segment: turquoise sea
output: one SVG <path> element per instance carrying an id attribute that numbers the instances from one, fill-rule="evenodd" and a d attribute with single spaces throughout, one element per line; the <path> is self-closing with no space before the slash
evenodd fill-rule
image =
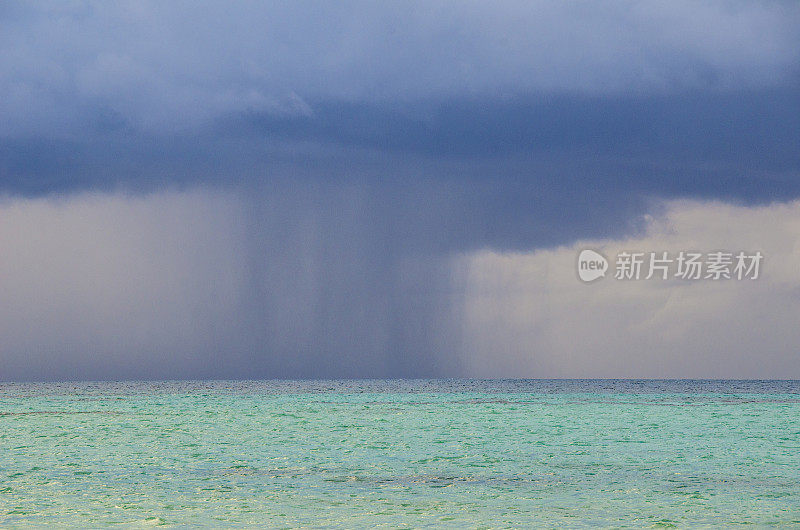
<path id="1" fill-rule="evenodd" d="M 0 383 L 0 527 L 144 525 L 251 527 L 507 527 L 800 525 L 800 382 L 738 381 L 499 381 L 454 380 L 372 381 L 269 381 L 62 383 Z"/>

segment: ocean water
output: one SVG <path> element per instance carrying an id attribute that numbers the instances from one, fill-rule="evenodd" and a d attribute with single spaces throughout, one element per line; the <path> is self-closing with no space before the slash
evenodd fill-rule
<path id="1" fill-rule="evenodd" d="M 275 527 L 508 527 L 800 525 L 800 382 L 672 381 L 506 381 L 428 380 L 424 381 L 262 381 L 258 382 L 0 383 L 0 527 L 56 525 L 84 527 L 170 525 L 176 526 Z"/>

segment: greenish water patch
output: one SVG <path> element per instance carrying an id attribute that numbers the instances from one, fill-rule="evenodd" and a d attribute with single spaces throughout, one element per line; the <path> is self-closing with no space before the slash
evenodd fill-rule
<path id="1" fill-rule="evenodd" d="M 219 526 L 441 526 L 460 527 L 581 526 L 789 525 L 800 524 L 800 389 L 797 382 L 420 381 L 218 382 L 0 384 L 0 526 L 212 525 Z"/>

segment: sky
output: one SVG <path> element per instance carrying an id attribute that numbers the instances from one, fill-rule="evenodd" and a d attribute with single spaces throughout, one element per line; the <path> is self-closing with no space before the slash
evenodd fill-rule
<path id="1" fill-rule="evenodd" d="M 800 342 L 793 318 L 800 304 L 800 57 L 800 4 L 792 0 L 428 2 L 45 2 L 0 4 L 0 380 L 401 377 L 594 377 L 800 378 Z M 765 257 L 761 277 L 749 282 L 600 281 L 585 285 L 575 275 L 576 256 L 585 247 L 612 257 L 623 250 L 762 251 Z"/>

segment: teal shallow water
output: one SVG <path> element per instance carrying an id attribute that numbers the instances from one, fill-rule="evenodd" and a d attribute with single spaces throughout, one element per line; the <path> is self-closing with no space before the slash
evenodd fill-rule
<path id="1" fill-rule="evenodd" d="M 461 526 L 480 527 L 541 526 L 800 525 L 800 383 L 638 382 L 333 381 L 312 383 L 286 382 L 0 384 L 0 526 L 201 525 L 228 526 Z"/>

